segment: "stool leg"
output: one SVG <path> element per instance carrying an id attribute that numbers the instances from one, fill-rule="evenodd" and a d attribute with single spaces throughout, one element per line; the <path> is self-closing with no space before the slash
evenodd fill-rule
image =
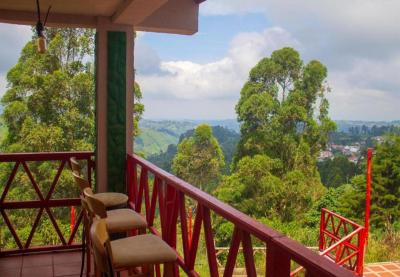
<path id="1" fill-rule="evenodd" d="M 164 266 L 164 277 L 174 277 L 174 263 L 165 263 Z"/>
<path id="2" fill-rule="evenodd" d="M 154 277 L 154 266 L 156 265 L 151 264 L 149 265 L 148 266 L 148 276 L 150 277 Z"/>

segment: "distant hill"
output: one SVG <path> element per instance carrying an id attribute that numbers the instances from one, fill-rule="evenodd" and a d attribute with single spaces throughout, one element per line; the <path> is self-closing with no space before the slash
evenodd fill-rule
<path id="1" fill-rule="evenodd" d="M 145 154 L 145 156 L 154 155 L 166 151 L 170 144 L 178 144 L 180 136 L 187 131 L 194 128 L 201 123 L 205 123 L 214 126 L 220 126 L 238 133 L 239 131 L 239 124 L 235 119 L 221 120 L 184 120 L 180 121 L 176 120 L 150 120 L 144 119 L 140 121 L 139 125 L 141 133 L 135 140 L 135 152 Z"/>
<path id="2" fill-rule="evenodd" d="M 215 136 L 219 143 L 223 151 L 225 159 L 225 164 L 224 173 L 229 173 L 230 169 L 230 165 L 238 142 L 241 136 L 236 132 L 227 128 L 220 126 L 212 126 L 214 136 Z M 177 144 L 170 144 L 165 151 L 158 154 L 151 155 L 147 158 L 151 162 L 167 171 L 171 172 L 172 161 L 177 151 Z M 193 135 L 195 129 L 190 129 L 180 136 L 179 141 L 180 142 L 184 139 Z"/>
<path id="3" fill-rule="evenodd" d="M 240 126 L 237 120 L 235 119 L 227 119 L 223 120 L 192 120 L 188 122 L 192 122 L 196 123 L 196 125 L 203 123 L 205 123 L 211 126 L 221 126 L 228 129 L 232 130 L 238 133 L 240 132 Z"/>
<path id="4" fill-rule="evenodd" d="M 170 120 L 157 121 L 147 120 L 145 119 L 140 121 L 139 125 L 141 132 L 139 136 L 135 140 L 135 152 L 139 153 L 142 152 L 146 156 L 160 153 L 167 150 L 168 145 L 173 144 L 177 144 L 182 133 L 194 128 L 197 124 L 193 122 L 183 121 L 168 121 Z"/>
<path id="5" fill-rule="evenodd" d="M 194 128 L 201 123 L 205 123 L 214 126 L 220 126 L 238 133 L 240 132 L 240 126 L 236 119 L 216 120 L 151 120 L 143 119 L 139 124 L 142 132 L 135 140 L 135 151 L 142 153 L 147 157 L 149 156 L 158 154 L 162 152 L 167 152 L 169 145 L 174 144 L 176 145 L 179 141 L 180 136 L 187 131 Z M 348 133 L 351 128 L 366 126 L 371 129 L 374 125 L 378 127 L 393 125 L 400 126 L 400 120 L 392 121 L 366 121 L 338 120 L 336 121 L 338 128 L 337 132 L 341 132 Z"/>
<path id="6" fill-rule="evenodd" d="M 364 126 L 371 128 L 374 126 L 380 127 L 383 126 L 390 126 L 388 125 L 400 126 L 400 120 L 390 121 L 363 121 L 343 120 L 337 120 L 335 121 L 336 123 L 338 128 L 337 129 L 338 132 L 349 132 L 350 127 L 351 128 Z"/>

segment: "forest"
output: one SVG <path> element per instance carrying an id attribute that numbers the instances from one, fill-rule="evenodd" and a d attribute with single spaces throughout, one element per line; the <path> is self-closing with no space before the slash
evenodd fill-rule
<path id="1" fill-rule="evenodd" d="M 362 224 L 365 198 L 365 159 L 361 158 L 354 164 L 341 155 L 320 163 L 316 158 L 332 143 L 351 143 L 363 141 L 360 157 L 365 157 L 366 147 L 374 147 L 372 191 L 371 233 L 365 262 L 400 260 L 400 137 L 398 127 L 359 127 L 346 132 L 337 131 L 337 124 L 329 117 L 329 102 L 326 94 L 332 93 L 327 82 L 328 70 L 319 60 L 304 62 L 296 49 L 285 47 L 260 60 L 250 71 L 247 81 L 243 85 L 235 108 L 240 129 L 239 133 L 227 128 L 210 124 L 188 123 L 180 129 L 171 130 L 168 126 L 156 126 L 157 130 L 163 130 L 166 143 L 161 147 L 153 142 L 151 151 L 146 153 L 139 146 L 135 151 L 159 166 L 237 208 L 250 216 L 308 246 L 316 246 L 318 241 L 318 228 L 321 207 L 327 208 Z M 3 108 L 1 117 L 3 132 L 1 144 L 1 152 L 21 152 L 94 150 L 94 66 L 92 62 L 94 35 L 90 30 L 49 29 L 47 37 L 49 48 L 47 53 L 42 55 L 37 53 L 33 36 L 22 50 L 17 64 L 8 71 L 7 77 L 8 87 L 1 100 Z M 148 125 L 139 127 L 145 106 L 141 103 L 142 91 L 137 83 L 133 91 L 135 98 L 134 117 L 136 144 L 141 146 L 146 138 L 140 135 L 152 128 Z M 25 174 L 20 171 L 16 175 L 8 200 L 24 200 L 36 197 Z M 31 171 L 44 187 L 48 188 L 57 169 L 53 163 L 30 163 Z M 35 210 L 28 212 L 21 210 L 9 215 L 21 237 L 27 238 Z M 39 225 L 33 244 L 55 244 L 59 241 L 48 219 L 44 219 Z M 232 228 L 228 223 L 215 221 L 216 246 L 227 246 Z M 67 169 L 62 175 L 57 194 L 59 198 L 78 194 L 77 190 L 71 190 L 71 177 Z M 2 223 L 0 230 L 0 248 L 16 248 L 11 234 Z M 69 233 L 69 209 L 58 209 L 55 213 L 63 232 Z M 2 191 L 12 168 L 10 164 L 0 164 L 0 191 Z M 383 136 L 383 141 L 368 140 L 373 136 Z"/>

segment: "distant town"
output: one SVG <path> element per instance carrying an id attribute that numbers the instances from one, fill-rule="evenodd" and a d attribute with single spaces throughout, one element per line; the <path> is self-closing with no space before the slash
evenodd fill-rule
<path id="1" fill-rule="evenodd" d="M 357 164 L 359 160 L 363 158 L 362 154 L 362 150 L 370 146 L 369 144 L 368 146 L 366 140 L 358 142 L 349 145 L 341 144 L 329 143 L 327 148 L 321 152 L 318 158 L 318 162 L 320 162 L 328 160 L 332 160 L 335 156 L 339 156 L 341 155 L 347 157 L 348 161 L 352 162 Z M 374 145 L 381 144 L 384 140 L 384 136 L 376 136 L 370 138 Z"/>
<path id="2" fill-rule="evenodd" d="M 373 122 L 351 121 L 336 121 L 337 127 L 337 132 L 331 134 L 329 142 L 325 150 L 321 151 L 317 162 L 321 162 L 334 159 L 335 157 L 342 156 L 346 157 L 352 163 L 356 164 L 364 158 L 365 150 L 369 147 L 373 148 L 381 143 L 385 141 L 385 136 L 392 134 L 400 135 L 400 126 L 399 121 L 385 122 Z"/>

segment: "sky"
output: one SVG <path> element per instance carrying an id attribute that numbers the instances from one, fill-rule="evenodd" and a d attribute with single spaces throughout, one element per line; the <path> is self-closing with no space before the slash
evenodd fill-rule
<path id="1" fill-rule="evenodd" d="M 239 98 L 241 89 L 248 77 L 248 72 L 262 58 L 268 56 L 275 50 L 288 46 L 297 49 L 305 62 L 315 59 L 319 60 L 328 67 L 328 81 L 331 91 L 328 95 L 331 118 L 338 120 L 400 120 L 400 55 L 400 18 L 398 14 L 400 7 L 400 1 L 396 0 L 248 0 L 208 0 L 200 6 L 199 31 L 191 36 L 150 33 L 139 33 L 136 40 L 135 53 L 136 80 L 141 86 L 145 108 L 144 118 L 155 119 L 221 119 L 236 118 L 235 106 Z M 0 24 L 0 94 L 4 92 L 6 86 L 5 73 L 17 60 L 21 49 L 31 34 L 29 27 Z"/>

